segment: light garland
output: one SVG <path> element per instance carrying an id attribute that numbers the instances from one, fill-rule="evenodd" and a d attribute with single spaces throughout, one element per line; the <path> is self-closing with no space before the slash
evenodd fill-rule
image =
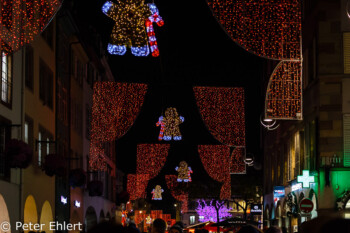
<path id="1" fill-rule="evenodd" d="M 182 136 L 180 131 L 179 126 L 183 121 L 184 123 L 184 117 L 180 116 L 179 115 L 176 109 L 177 108 L 170 107 L 165 110 L 165 116 L 160 116 L 156 125 L 161 127 L 160 132 L 158 139 L 158 140 L 162 140 L 169 141 L 173 139 L 174 141 L 182 140 Z"/>
<path id="2" fill-rule="evenodd" d="M 90 159 L 89 160 L 90 170 L 104 170 L 106 167 L 103 154 L 101 150 L 96 151 L 100 144 L 113 141 L 124 135 L 134 122 L 141 108 L 147 89 L 147 85 L 145 84 L 106 82 L 96 82 L 94 86 L 91 129 Z"/>
<path id="3" fill-rule="evenodd" d="M 153 23 L 155 23 L 160 27 L 164 25 L 164 22 L 161 16 L 159 16 L 159 12 L 155 4 L 154 3 L 151 3 L 147 4 L 152 13 L 152 16 L 148 17 L 148 18 L 146 21 L 146 26 L 147 34 L 149 41 L 152 56 L 156 57 L 159 56 L 159 51 L 155 34 L 153 26 Z"/>
<path id="4" fill-rule="evenodd" d="M 62 2 L 58 0 L 35 0 L 31 1 L 17 0 L 3 0 L 0 9 L 0 39 L 1 51 L 5 53 L 11 53 L 16 51 L 26 44 L 32 42 L 36 36 L 42 32 L 48 24 L 59 8 Z"/>
<path id="5" fill-rule="evenodd" d="M 111 34 L 110 41 L 107 48 L 110 54 L 119 55 L 124 55 L 126 51 L 127 47 L 130 47 L 133 55 L 138 56 L 147 56 L 149 53 L 149 49 L 146 31 L 145 24 L 146 19 L 150 17 L 152 13 L 149 7 L 145 5 L 143 1 L 131 0 L 127 0 L 125 1 L 118 1 L 118 5 L 108 0 L 102 7 L 102 12 L 112 19 L 116 22 Z"/>
<path id="6" fill-rule="evenodd" d="M 127 179 L 127 192 L 128 192 L 130 196 L 130 200 L 136 200 L 140 198 L 146 198 L 146 190 L 148 183 L 149 179 L 149 175 L 147 174 L 128 174 Z"/>
<path id="7" fill-rule="evenodd" d="M 185 161 L 181 161 L 178 168 L 177 166 L 175 169 L 178 173 L 178 176 L 177 181 L 180 182 L 190 182 L 192 181 L 191 177 L 191 173 L 193 173 L 192 169 L 188 165 Z"/>
<path id="8" fill-rule="evenodd" d="M 162 194 L 164 191 L 161 187 L 160 185 L 156 185 L 154 189 L 153 189 L 151 193 L 152 193 L 152 200 L 162 200 Z"/>
<path id="9" fill-rule="evenodd" d="M 232 208 L 227 208 L 223 201 L 216 201 L 213 204 L 214 200 L 211 200 L 209 206 L 205 200 L 197 200 L 198 205 L 196 209 L 197 214 L 203 218 L 199 218 L 200 223 L 201 222 L 205 222 L 209 221 L 213 222 L 217 222 L 217 212 L 214 205 L 215 205 L 220 208 L 219 209 L 219 221 L 220 221 L 233 216 L 228 212 L 232 210 Z"/>
<path id="10" fill-rule="evenodd" d="M 168 153 L 170 146 L 169 144 L 141 144 L 137 145 L 137 164 L 136 173 L 139 174 L 147 174 L 149 175 L 149 179 L 152 179 L 157 176 L 160 171 L 164 165 L 165 164 Z"/>
<path id="11" fill-rule="evenodd" d="M 205 87 L 194 87 L 194 93 L 201 116 L 212 135 L 221 143 L 231 146 L 245 146 L 245 122 L 244 99 L 244 88 Z"/>
<path id="12" fill-rule="evenodd" d="M 297 62 L 281 61 L 277 66 L 272 74 L 268 85 L 266 97 L 266 103 L 265 118 L 282 119 L 302 119 L 302 96 L 301 73 L 301 62 Z"/>
<path id="13" fill-rule="evenodd" d="M 245 148 L 241 147 L 236 147 L 233 151 L 231 155 L 230 164 L 230 174 L 246 174 L 246 165 L 244 161 L 245 155 Z"/>
<path id="14" fill-rule="evenodd" d="M 236 43 L 240 45 L 248 51 L 262 57 L 284 61 L 275 68 L 279 71 L 273 73 L 270 79 L 266 95 L 265 112 L 265 116 L 271 119 L 292 119 L 298 120 L 302 119 L 302 99 L 301 90 L 302 78 L 301 73 L 302 69 L 301 58 L 302 60 L 301 41 L 301 11 L 300 0 L 269 1 L 263 0 L 253 1 L 237 0 L 239 1 L 225 0 L 208 0 L 208 3 L 217 19 Z M 290 76 L 290 73 L 294 73 L 293 81 L 286 81 L 286 76 Z M 294 64 L 299 63 L 299 65 Z"/>
<path id="15" fill-rule="evenodd" d="M 167 186 L 171 193 L 174 198 L 178 201 L 182 202 L 181 209 L 182 213 L 187 213 L 188 211 L 188 193 L 186 193 L 180 189 L 178 189 L 179 182 L 178 184 L 177 179 L 178 178 L 174 175 L 166 175 L 165 178 L 167 185 Z"/>
<path id="16" fill-rule="evenodd" d="M 229 163 L 230 165 L 230 147 L 223 145 L 199 145 L 198 150 L 200 157 L 205 169 L 209 175 L 211 177 L 215 180 L 223 183 L 220 194 L 220 200 L 231 199 L 231 185 L 230 168 Z"/>

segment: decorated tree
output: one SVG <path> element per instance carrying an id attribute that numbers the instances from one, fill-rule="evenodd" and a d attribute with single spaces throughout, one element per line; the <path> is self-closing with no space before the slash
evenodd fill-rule
<path id="1" fill-rule="evenodd" d="M 203 218 L 199 220 L 202 222 L 211 221 L 218 222 L 223 220 L 231 216 L 232 215 L 228 212 L 232 209 L 228 208 L 225 204 L 225 201 L 223 201 L 215 200 L 217 201 L 211 200 L 208 205 L 208 202 L 202 199 L 198 199 L 200 200 L 197 200 L 198 205 L 196 209 L 197 212 L 199 216 L 203 216 Z"/>

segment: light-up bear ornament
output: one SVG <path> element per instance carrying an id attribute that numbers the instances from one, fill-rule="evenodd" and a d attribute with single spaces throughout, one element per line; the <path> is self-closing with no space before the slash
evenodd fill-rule
<path id="1" fill-rule="evenodd" d="M 162 200 L 162 194 L 164 191 L 161 187 L 160 185 L 156 185 L 154 189 L 153 189 L 151 193 L 153 194 L 152 196 L 152 200 Z"/>
<path id="2" fill-rule="evenodd" d="M 193 173 L 192 169 L 188 165 L 185 161 L 181 161 L 178 168 L 177 166 L 175 169 L 178 173 L 178 176 L 177 181 L 180 182 L 190 182 L 192 181 L 191 177 L 191 173 Z"/>
<path id="3" fill-rule="evenodd" d="M 182 136 L 180 131 L 179 126 L 183 121 L 184 123 L 184 117 L 180 116 L 179 115 L 176 109 L 177 108 L 170 107 L 168 108 L 167 108 L 165 112 L 165 116 L 160 116 L 157 123 L 156 122 L 156 126 L 161 126 L 161 127 L 158 139 L 159 141 L 163 140 L 165 141 L 176 140 L 174 141 L 182 140 Z"/>

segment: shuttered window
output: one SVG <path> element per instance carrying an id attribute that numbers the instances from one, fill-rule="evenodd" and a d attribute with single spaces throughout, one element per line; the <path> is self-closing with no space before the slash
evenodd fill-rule
<path id="1" fill-rule="evenodd" d="M 343 162 L 344 160 L 344 166 L 346 167 L 350 167 L 350 114 L 344 114 L 343 119 L 343 128 L 344 146 L 344 157 Z"/>
<path id="2" fill-rule="evenodd" d="M 343 45 L 344 63 L 344 73 L 346 74 L 350 74 L 350 32 L 345 32 L 343 35 Z"/>

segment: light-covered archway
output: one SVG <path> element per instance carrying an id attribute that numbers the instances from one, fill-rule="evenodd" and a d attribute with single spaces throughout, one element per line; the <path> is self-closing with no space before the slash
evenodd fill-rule
<path id="1" fill-rule="evenodd" d="M 78 213 L 75 209 L 72 213 L 70 222 L 73 224 L 79 224 L 80 222 L 80 218 Z M 75 229 L 69 232 L 78 233 L 83 230 L 81 226 L 80 228 L 82 229 L 79 229 L 79 227 L 75 227 Z M 77 226 L 79 225 L 74 225 Z"/>
<path id="2" fill-rule="evenodd" d="M 2 223 L 6 222 L 10 223 L 9 213 L 7 207 L 6 203 L 2 195 L 0 193 L 0 223 Z M 5 232 L 7 233 L 11 233 L 11 229 L 9 229 L 9 230 Z M 0 229 L 0 233 L 3 233 L 2 229 Z"/>
<path id="3" fill-rule="evenodd" d="M 45 231 L 47 233 L 53 233 L 52 229 L 51 231 L 50 228 L 50 222 L 53 222 L 53 218 L 52 209 L 50 203 L 47 201 L 45 201 L 42 207 L 40 218 L 40 224 L 44 224 L 41 230 L 41 231 Z"/>
<path id="4" fill-rule="evenodd" d="M 31 195 L 29 195 L 26 199 L 24 207 L 24 223 L 27 224 L 31 223 L 34 224 L 38 223 L 38 219 L 37 208 L 35 200 L 33 196 Z M 29 232 L 28 230 L 23 232 L 25 232 L 25 233 Z"/>
<path id="5" fill-rule="evenodd" d="M 279 200 L 277 203 L 275 214 L 275 218 L 277 221 L 278 228 L 279 226 L 281 229 L 282 225 L 282 212 L 281 203 Z"/>
<path id="6" fill-rule="evenodd" d="M 99 218 L 99 222 L 102 222 L 106 220 L 105 217 L 103 209 L 101 209 Z"/>
<path id="7" fill-rule="evenodd" d="M 97 215 L 95 209 L 91 206 L 89 206 L 86 211 L 85 218 L 85 223 L 86 231 L 87 231 L 97 224 Z"/>
<path id="8" fill-rule="evenodd" d="M 264 219 L 265 223 L 264 225 L 268 227 L 270 227 L 270 215 L 269 206 L 267 205 L 265 205 L 265 214 Z"/>

